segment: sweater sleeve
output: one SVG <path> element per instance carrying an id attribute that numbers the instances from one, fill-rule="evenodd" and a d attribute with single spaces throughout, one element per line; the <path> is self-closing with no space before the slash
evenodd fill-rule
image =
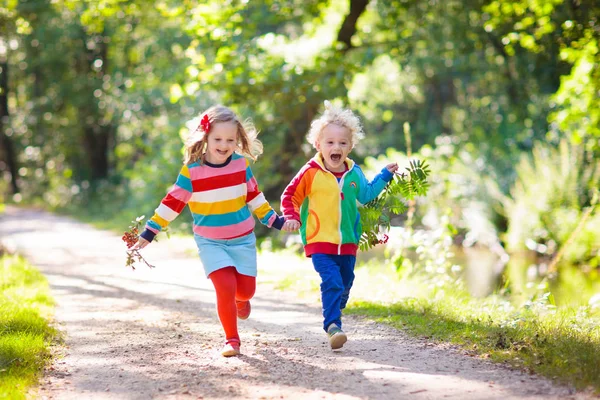
<path id="1" fill-rule="evenodd" d="M 140 236 L 151 242 L 155 236 L 180 214 L 190 199 L 193 191 L 188 167 L 184 165 L 179 174 L 175 183 L 161 201 L 152 218 L 148 220 L 143 231 Z"/>
<path id="2" fill-rule="evenodd" d="M 258 184 L 251 170 L 249 162 L 246 160 L 246 171 L 247 193 L 246 202 L 251 212 L 254 213 L 261 223 L 269 227 L 272 227 L 281 230 L 285 219 L 277 214 L 267 201 L 263 193 L 259 189 Z"/>
<path id="3" fill-rule="evenodd" d="M 357 172 L 360 180 L 360 187 L 357 198 L 361 204 L 365 204 L 371 201 L 377 197 L 385 187 L 389 183 L 393 177 L 393 174 L 386 169 L 388 168 L 383 168 L 379 174 L 370 182 L 366 178 L 362 170 L 356 165 Z"/>

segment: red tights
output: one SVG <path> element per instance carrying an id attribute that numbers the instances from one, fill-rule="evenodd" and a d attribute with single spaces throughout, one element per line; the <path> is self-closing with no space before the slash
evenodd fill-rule
<path id="1" fill-rule="evenodd" d="M 255 293 L 256 285 L 256 277 L 239 274 L 234 267 L 225 267 L 211 273 L 209 276 L 215 288 L 217 301 L 217 312 L 225 333 L 227 341 L 232 340 L 240 341 L 237 325 L 237 313 L 236 300 L 241 301 L 246 301 L 251 299 Z"/>

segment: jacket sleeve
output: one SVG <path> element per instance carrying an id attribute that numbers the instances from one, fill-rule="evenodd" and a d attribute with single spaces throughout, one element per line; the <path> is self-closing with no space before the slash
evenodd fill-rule
<path id="1" fill-rule="evenodd" d="M 366 178 L 362 170 L 356 165 L 357 172 L 359 177 L 360 183 L 357 199 L 363 205 L 371 201 L 377 197 L 393 177 L 393 173 L 389 172 L 387 168 L 383 168 L 379 174 L 370 182 Z"/>
<path id="2" fill-rule="evenodd" d="M 246 202 L 251 212 L 254 213 L 261 223 L 269 227 L 272 227 L 281 230 L 282 226 L 285 221 L 283 217 L 279 216 L 270 205 L 258 187 L 258 184 L 251 170 L 249 162 L 246 160 L 246 175 L 247 193 Z"/>
<path id="3" fill-rule="evenodd" d="M 162 200 L 156 209 L 153 217 L 148 220 L 145 226 L 145 230 L 139 236 L 151 242 L 157 234 L 179 215 L 191 198 L 193 190 L 188 167 L 184 165 L 179 174 L 175 183 Z"/>
<path id="4" fill-rule="evenodd" d="M 304 200 L 310 193 L 311 180 L 307 171 L 311 168 L 309 165 L 305 165 L 290 182 L 285 189 L 281 197 L 281 210 L 286 220 L 295 220 L 301 223 L 300 214 L 300 208 Z"/>

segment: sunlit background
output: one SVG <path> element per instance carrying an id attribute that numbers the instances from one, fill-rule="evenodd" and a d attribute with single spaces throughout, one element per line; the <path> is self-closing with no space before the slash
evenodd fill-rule
<path id="1" fill-rule="evenodd" d="M 438 291 L 461 286 L 477 297 L 499 295 L 517 304 L 567 305 L 592 309 L 600 304 L 600 218 L 594 197 L 600 182 L 600 54 L 598 50 L 600 3 L 594 1 L 526 0 L 332 1 L 298 0 L 239 1 L 5 0 L 0 10 L 0 202 L 42 206 L 79 215 L 84 218 L 124 227 L 138 215 L 150 215 L 176 176 L 182 161 L 182 137 L 187 133 L 186 122 L 214 103 L 223 103 L 256 124 L 266 151 L 252 168 L 266 196 L 277 209 L 281 190 L 313 152 L 304 138 L 312 118 L 321 111 L 324 99 L 352 108 L 361 116 L 367 136 L 351 154 L 372 176 L 382 165 L 395 160 L 405 167 L 410 157 L 428 161 L 431 171 L 429 196 L 418 199 L 413 216 L 393 219 L 389 242 L 360 256 L 363 269 L 385 270 L 400 279 L 417 278 Z M 265 245 L 278 249 L 294 239 L 260 230 Z M 190 232 L 189 219 L 182 215 L 173 226 L 172 232 Z"/>

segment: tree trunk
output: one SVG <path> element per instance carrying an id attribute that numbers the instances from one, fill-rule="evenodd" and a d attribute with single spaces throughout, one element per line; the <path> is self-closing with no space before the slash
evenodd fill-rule
<path id="1" fill-rule="evenodd" d="M 80 60 L 79 66 L 80 72 L 89 83 L 87 89 L 89 97 L 87 106 L 81 108 L 82 114 L 80 119 L 84 121 L 83 132 L 83 141 L 91 180 L 95 181 L 107 178 L 109 173 L 109 158 L 108 149 L 114 127 L 109 123 L 102 122 L 103 118 L 102 111 L 98 108 L 97 101 L 93 94 L 95 90 L 101 88 L 103 78 L 108 65 L 107 54 L 108 47 L 104 39 L 104 32 L 95 37 L 95 46 L 92 50 L 85 47 L 82 60 Z M 101 59 L 102 65 L 99 70 L 94 70 L 94 62 Z M 86 43 L 90 38 L 83 32 L 83 43 L 86 47 Z"/>
<path id="2" fill-rule="evenodd" d="M 301 106 L 302 108 L 298 114 L 300 116 L 294 119 L 291 125 L 291 129 L 287 132 L 282 144 L 280 160 L 278 167 L 278 173 L 281 177 L 282 186 L 288 183 L 293 177 L 297 171 L 292 169 L 291 160 L 297 156 L 311 123 L 322 103 L 324 99 L 316 98 L 312 101 L 307 101 Z M 346 45 L 338 52 L 342 58 L 352 47 L 351 38 L 356 32 L 356 25 L 359 18 L 365 11 L 370 0 L 350 0 L 350 10 L 343 22 L 338 33 L 337 40 Z M 283 187 L 273 187 L 264 192 L 270 198 L 278 198 Z M 329 71 L 325 74 L 337 73 Z"/>
<path id="3" fill-rule="evenodd" d="M 8 123 L 9 112 L 8 107 L 8 61 L 0 62 L 0 155 L 2 155 L 7 165 L 8 170 L 11 177 L 11 189 L 13 194 L 19 193 L 18 180 L 17 182 L 18 171 L 14 147 L 11 138 L 7 135 L 5 127 Z"/>
<path id="4" fill-rule="evenodd" d="M 108 160 L 108 146 L 109 140 L 106 138 L 110 137 L 110 127 L 107 126 L 91 125 L 84 128 L 84 142 L 86 151 L 88 155 L 88 164 L 91 171 L 91 179 L 94 181 L 107 178 L 109 169 Z"/>
<path id="5" fill-rule="evenodd" d="M 350 13 L 346 16 L 338 33 L 337 40 L 338 41 L 345 44 L 345 48 L 341 51 L 344 53 L 353 47 L 351 43 L 352 36 L 356 33 L 356 25 L 359 18 L 366 9 L 366 8 L 370 0 L 350 0 Z"/>

